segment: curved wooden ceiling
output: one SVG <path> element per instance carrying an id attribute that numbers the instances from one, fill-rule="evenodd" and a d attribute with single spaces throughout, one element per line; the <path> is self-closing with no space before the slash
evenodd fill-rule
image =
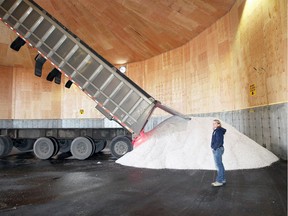
<path id="1" fill-rule="evenodd" d="M 38 4 L 57 19 L 64 25 L 110 62 L 115 65 L 141 61 L 176 48 L 188 42 L 228 12 L 236 0 L 72 0 L 34 0 Z"/>

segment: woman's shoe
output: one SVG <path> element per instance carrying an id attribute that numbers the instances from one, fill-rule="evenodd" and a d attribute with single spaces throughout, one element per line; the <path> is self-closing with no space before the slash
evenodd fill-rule
<path id="1" fill-rule="evenodd" d="M 214 188 L 215 187 L 223 186 L 223 183 L 217 182 L 218 181 L 214 182 L 211 184 Z"/>

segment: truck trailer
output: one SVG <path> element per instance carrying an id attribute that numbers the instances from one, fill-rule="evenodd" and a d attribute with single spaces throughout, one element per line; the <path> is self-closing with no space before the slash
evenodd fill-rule
<path id="1" fill-rule="evenodd" d="M 38 54 L 35 58 L 35 76 L 42 76 L 42 66 L 47 61 L 53 65 L 54 69 L 50 78 L 48 74 L 47 80 L 55 78 L 55 83 L 59 82 L 62 73 L 69 79 L 69 81 L 78 87 L 96 103 L 95 108 L 108 119 L 117 122 L 123 129 L 106 129 L 110 135 L 107 137 L 99 137 L 95 135 L 97 130 L 105 130 L 94 128 L 86 129 L 44 128 L 39 129 L 31 128 L 12 128 L 6 127 L 1 129 L 0 144 L 0 157 L 9 154 L 14 145 L 19 149 L 32 149 L 37 157 L 41 159 L 49 159 L 58 153 L 59 149 L 63 152 L 70 150 L 73 156 L 79 159 L 85 159 L 96 152 L 100 151 L 105 147 L 106 139 L 111 139 L 110 148 L 112 154 L 117 158 L 122 156 L 133 149 L 132 142 L 142 133 L 147 122 L 155 108 L 159 108 L 173 115 L 179 116 L 185 119 L 190 118 L 162 104 L 146 92 L 78 37 L 32 0 L 0 0 L 0 20 L 8 27 L 17 34 L 16 40 L 11 44 L 11 48 L 18 51 L 25 43 L 37 50 Z"/>

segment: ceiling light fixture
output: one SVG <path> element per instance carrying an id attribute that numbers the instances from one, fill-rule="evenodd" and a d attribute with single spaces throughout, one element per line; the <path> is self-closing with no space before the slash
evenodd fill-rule
<path id="1" fill-rule="evenodd" d="M 121 66 L 119 69 L 120 72 L 125 73 L 127 69 L 126 66 Z"/>

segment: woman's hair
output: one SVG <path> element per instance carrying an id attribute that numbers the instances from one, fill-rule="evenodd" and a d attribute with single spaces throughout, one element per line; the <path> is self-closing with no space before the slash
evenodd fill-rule
<path id="1" fill-rule="evenodd" d="M 222 126 L 220 120 L 216 119 L 214 120 L 213 121 L 217 123 L 220 128 Z"/>

